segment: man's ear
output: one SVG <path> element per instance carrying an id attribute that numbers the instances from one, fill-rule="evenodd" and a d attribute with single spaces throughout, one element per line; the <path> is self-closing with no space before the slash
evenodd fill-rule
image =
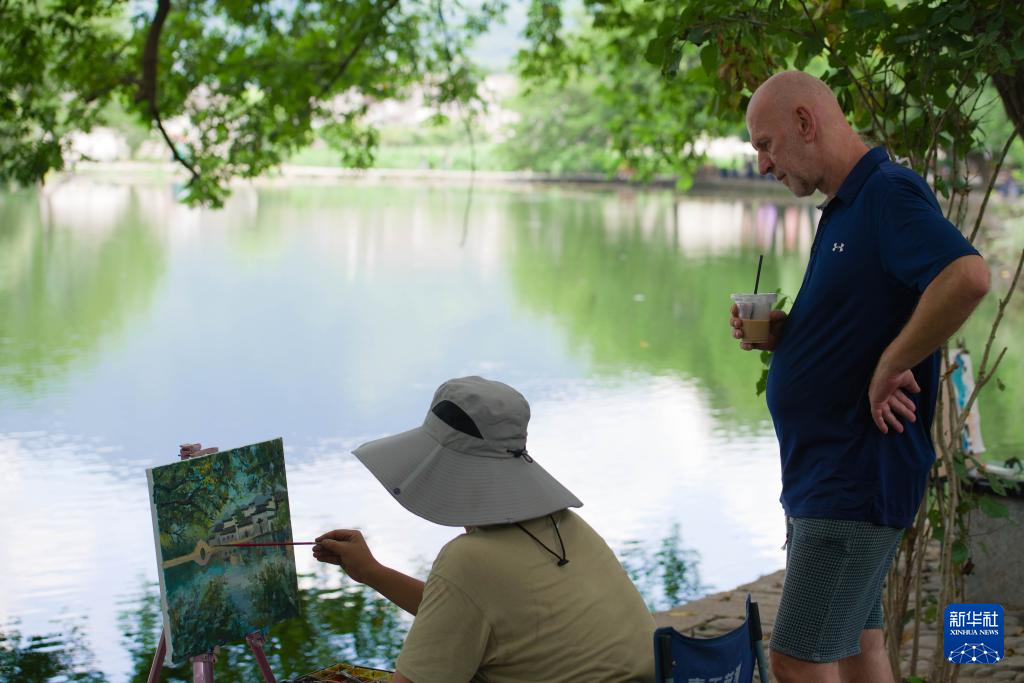
<path id="1" fill-rule="evenodd" d="M 800 105 L 795 109 L 798 131 L 801 138 L 806 142 L 810 142 L 814 139 L 816 132 L 816 121 L 812 113 L 807 107 Z"/>

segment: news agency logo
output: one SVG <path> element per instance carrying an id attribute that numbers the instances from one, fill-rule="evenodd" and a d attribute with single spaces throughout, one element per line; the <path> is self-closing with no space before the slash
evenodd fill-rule
<path id="1" fill-rule="evenodd" d="M 996 603 L 952 603 L 945 608 L 944 650 L 947 660 L 954 663 L 997 663 L 1004 657 L 1004 609 Z"/>

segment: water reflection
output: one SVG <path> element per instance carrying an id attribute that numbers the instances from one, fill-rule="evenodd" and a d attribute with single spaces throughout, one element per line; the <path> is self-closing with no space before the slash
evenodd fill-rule
<path id="1" fill-rule="evenodd" d="M 767 253 L 761 287 L 796 293 L 816 212 L 808 204 L 777 205 L 755 198 L 681 198 L 669 193 L 476 189 L 463 248 L 463 189 L 375 186 L 243 188 L 221 212 L 185 209 L 164 185 L 113 185 L 84 179 L 48 191 L 0 196 L 0 499 L 12 513 L 0 515 L 0 584 L 19 588 L 0 592 L 0 623 L 16 617 L 20 634 L 50 634 L 55 616 L 79 623 L 96 660 L 84 667 L 119 681 L 147 669 L 159 626 L 152 589 L 124 590 L 156 580 L 145 468 L 174 461 L 180 442 L 197 441 L 226 448 L 282 435 L 285 443 L 294 536 L 307 539 L 331 528 L 360 527 L 383 562 L 420 577 L 441 546 L 457 532 L 412 518 L 348 454 L 354 445 L 419 423 L 436 384 L 449 377 L 475 373 L 499 377 L 520 389 L 531 400 L 530 451 L 586 503 L 580 514 L 616 548 L 652 606 L 665 606 L 711 588 L 727 589 L 782 566 L 777 446 L 762 399 L 754 395 L 759 360 L 737 350 L 724 321 L 729 293 L 751 289 L 758 253 Z M 313 660 L 275 661 L 294 675 L 341 657 L 388 662 L 404 628 L 369 600 L 319 576 L 311 556 L 297 553 L 298 569 L 338 614 L 357 605 L 375 620 L 319 614 L 307 594 L 307 620 L 276 629 L 278 658 L 309 650 L 303 639 L 331 641 Z M 987 444 L 1024 429 L 1008 398 L 1024 390 L 1007 377 L 1007 394 L 991 391 L 1001 410 L 982 409 Z M 1012 344 L 1006 367 L 1019 371 L 1022 355 Z M 230 668 L 252 673 L 241 648 Z M 1022 333 L 1018 308 L 1006 338 Z"/>
<path id="2" fill-rule="evenodd" d="M 369 589 L 331 572 L 301 575 L 300 605 L 299 616 L 269 628 L 264 650 L 271 667 L 279 679 L 295 677 L 337 661 L 355 661 L 374 666 L 389 666 L 395 661 L 411 620 L 396 607 Z M 146 682 L 160 632 L 159 593 L 157 584 L 145 584 L 139 593 L 126 602 L 119 619 L 123 645 L 131 656 L 132 664 L 128 680 L 139 683 Z M 215 679 L 229 683 L 243 683 L 258 679 L 258 667 L 250 649 L 243 643 L 220 648 L 215 665 Z M 187 664 L 174 668 L 164 667 L 160 681 L 191 681 L 191 672 Z"/>
<path id="3" fill-rule="evenodd" d="M 678 240 L 671 216 L 616 216 L 612 226 L 598 203 L 548 203 L 512 207 L 517 212 L 510 273 L 520 299 L 533 310 L 567 328 L 573 352 L 582 355 L 601 372 L 617 375 L 623 368 L 658 373 L 669 371 L 696 378 L 709 392 L 713 408 L 734 427 L 752 428 L 768 419 L 763 401 L 752 389 L 761 372 L 758 355 L 740 353 L 727 328 L 728 294 L 752 289 L 758 252 L 743 242 L 743 225 L 766 225 L 765 240 L 786 234 L 777 212 L 762 221 L 753 217 L 765 214 L 764 206 L 750 203 L 715 204 L 681 202 L 674 213 L 680 215 L 679 234 L 705 234 L 710 252 L 728 248 L 728 253 L 681 257 L 676 249 L 697 249 L 693 240 Z M 783 249 L 786 240 L 779 238 L 780 249 L 767 252 L 760 287 L 795 293 L 802 275 L 804 255 Z M 789 207 L 804 217 L 803 232 L 809 230 L 809 215 L 799 207 Z M 666 204 L 663 210 L 672 212 L 673 204 Z"/>
<path id="4" fill-rule="evenodd" d="M 653 551 L 645 544 L 639 541 L 629 541 L 619 553 L 620 561 L 652 611 L 666 610 L 703 595 L 708 588 L 700 582 L 699 556 L 696 551 L 683 547 L 680 525 L 673 523 L 670 534 L 663 538 Z"/>
<path id="5" fill-rule="evenodd" d="M 335 662 L 347 661 L 380 668 L 392 668 L 412 620 L 409 616 L 371 590 L 348 579 L 332 568 L 319 567 L 315 573 L 300 575 L 300 615 L 270 628 L 264 650 L 277 678 L 292 678 Z M 0 680 L 31 682 L 53 680 L 96 682 L 107 680 L 102 673 L 93 669 L 93 656 L 81 629 L 73 625 L 68 631 L 24 638 L 15 628 L 0 629 Z M 617 554 L 651 609 L 664 609 L 701 594 L 697 553 L 683 546 L 679 525 L 674 525 L 668 535 L 651 543 L 628 540 Z M 146 682 L 162 626 L 158 584 L 142 581 L 136 591 L 119 599 L 118 627 L 121 645 L 131 661 L 126 679 L 132 683 Z M 227 683 L 243 683 L 256 679 L 258 668 L 249 648 L 241 643 L 220 648 L 215 666 L 215 679 Z M 166 683 L 191 681 L 188 665 L 163 669 L 160 680 Z"/>
<path id="6" fill-rule="evenodd" d="M 65 681 L 79 683 L 100 683 L 106 680 L 102 673 L 94 669 L 93 657 L 80 624 L 71 624 L 65 631 L 24 637 L 18 629 L 18 623 L 14 622 L 0 629 L 0 681 L 31 683 L 49 681 Z"/>
<path id="7" fill-rule="evenodd" d="M 809 251 L 820 212 L 809 203 L 793 203 L 782 205 L 762 200 L 751 200 L 727 202 L 719 198 L 688 199 L 675 203 L 675 220 L 672 226 L 672 245 L 689 257 L 713 255 L 731 255 L 744 250 L 760 253 L 798 253 L 805 254 Z"/>
<path id="8" fill-rule="evenodd" d="M 103 346 L 113 344 L 134 317 L 146 311 L 164 266 L 164 254 L 130 187 L 102 187 L 81 191 L 69 185 L 58 194 L 42 196 L 27 192 L 0 196 L 0 321 L 0 385 L 10 384 L 27 393 L 55 380 Z"/>

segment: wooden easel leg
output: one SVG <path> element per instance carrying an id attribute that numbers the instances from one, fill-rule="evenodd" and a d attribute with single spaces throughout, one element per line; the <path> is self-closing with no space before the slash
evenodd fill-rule
<path id="1" fill-rule="evenodd" d="M 264 641 L 264 637 L 262 631 L 256 631 L 246 636 L 246 640 L 252 651 L 261 671 L 265 683 L 277 683 L 276 679 L 270 667 L 262 648 Z"/>
<path id="2" fill-rule="evenodd" d="M 163 661 L 166 654 L 166 641 L 164 633 L 162 629 L 157 650 L 154 656 L 149 674 L 147 679 L 147 683 L 158 683 L 162 669 Z"/>
<path id="3" fill-rule="evenodd" d="M 193 683 L 213 683 L 214 677 L 214 671 L 213 667 L 216 657 L 214 653 L 210 652 L 199 655 L 192 658 L 193 678 Z"/>

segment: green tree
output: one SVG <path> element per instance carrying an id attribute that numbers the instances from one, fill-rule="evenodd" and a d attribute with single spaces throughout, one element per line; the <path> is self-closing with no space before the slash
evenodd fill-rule
<path id="1" fill-rule="evenodd" d="M 149 3 L 131 3 L 126 0 L 57 0 L 45 3 L 0 1 L 0 142 L 0 182 L 32 183 L 65 166 L 70 135 L 100 123 L 113 101 L 162 134 L 172 158 L 189 172 L 184 200 L 219 205 L 225 197 L 230 178 L 258 176 L 310 143 L 315 131 L 337 149 L 343 163 L 362 167 L 371 163 L 378 133 L 363 120 L 370 102 L 402 95 L 411 85 L 423 85 L 429 101 L 439 106 L 477 102 L 478 73 L 466 57 L 465 48 L 505 7 L 501 0 L 483 2 L 446 17 L 441 1 L 345 0 L 284 3 L 267 0 L 155 0 Z"/>
<path id="2" fill-rule="evenodd" d="M 686 90 L 661 77 L 645 63 L 658 36 L 657 29 L 673 12 L 668 3 L 588 3 L 589 13 L 579 18 L 579 27 L 569 36 L 562 36 L 563 4 L 553 0 L 542 0 L 531 3 L 526 34 L 533 44 L 518 54 L 518 65 L 526 88 L 522 98 L 515 104 L 522 116 L 505 150 L 511 162 L 518 167 L 558 171 L 618 172 L 644 180 L 659 174 L 673 174 L 682 187 L 688 187 L 695 169 L 705 160 L 699 144 L 702 138 L 739 132 L 737 117 L 718 117 L 711 114 L 715 90 L 707 84 L 692 84 Z M 678 74 L 699 64 L 696 52 L 688 49 L 674 68 Z M 609 12 L 621 19 L 628 17 L 628 21 L 609 20 Z"/>

